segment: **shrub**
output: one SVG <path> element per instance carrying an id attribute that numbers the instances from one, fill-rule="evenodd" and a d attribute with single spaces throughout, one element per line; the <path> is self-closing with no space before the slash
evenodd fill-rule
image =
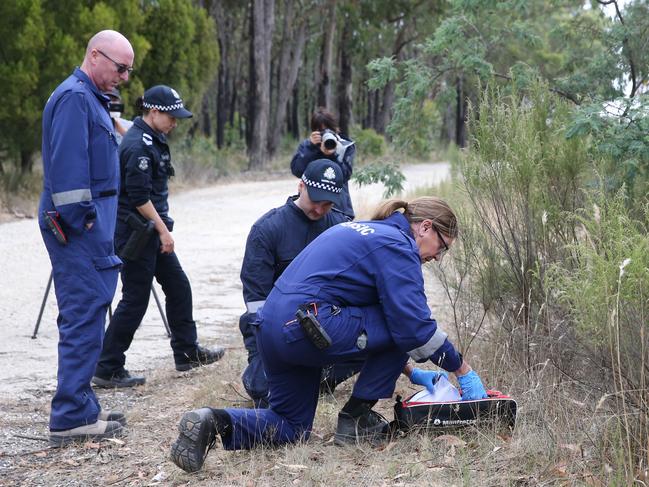
<path id="1" fill-rule="evenodd" d="M 362 129 L 355 127 L 351 132 L 351 136 L 356 145 L 356 157 L 364 159 L 368 157 L 379 157 L 384 155 L 386 148 L 385 139 L 372 128 Z"/>

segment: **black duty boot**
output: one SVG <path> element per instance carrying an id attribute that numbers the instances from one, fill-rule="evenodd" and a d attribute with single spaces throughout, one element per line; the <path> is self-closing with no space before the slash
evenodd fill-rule
<path id="1" fill-rule="evenodd" d="M 176 371 L 187 371 L 193 368 L 213 363 L 219 360 L 223 357 L 225 350 L 223 347 L 207 348 L 199 345 L 194 353 L 186 357 L 186 361 L 176 361 Z"/>
<path id="2" fill-rule="evenodd" d="M 171 445 L 171 459 L 177 466 L 187 472 L 196 472 L 202 468 L 206 455 L 215 444 L 217 435 L 216 422 L 213 412 L 210 408 L 202 408 L 191 411 L 185 413 L 181 419 L 178 427 L 179 431 L 179 435 L 176 441 Z"/>
<path id="3" fill-rule="evenodd" d="M 334 441 L 335 444 L 340 446 L 362 442 L 368 442 L 373 445 L 377 445 L 389 439 L 389 423 L 386 418 L 371 409 L 371 404 L 363 404 L 360 411 L 357 410 L 355 414 L 347 412 L 343 410 L 339 413 L 337 426 Z"/>
<path id="4" fill-rule="evenodd" d="M 132 387 L 145 384 L 146 380 L 145 377 L 139 376 L 131 376 L 127 369 L 122 368 L 108 377 L 97 375 L 93 376 L 92 383 L 96 386 L 102 388 L 123 388 Z"/>

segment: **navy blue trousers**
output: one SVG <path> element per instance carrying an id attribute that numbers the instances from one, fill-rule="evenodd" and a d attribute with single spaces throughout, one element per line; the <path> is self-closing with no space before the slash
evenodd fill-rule
<path id="1" fill-rule="evenodd" d="M 101 406 L 91 386 L 91 381 L 101 350 L 107 309 L 113 297 L 117 282 L 120 260 L 113 255 L 97 255 L 107 251 L 90 231 L 82 236 L 71 236 L 67 245 L 63 246 L 56 241 L 50 231 L 41 225 L 41 232 L 52 263 L 53 278 L 59 314 L 57 320 L 59 334 L 58 351 L 57 389 L 51 404 L 50 429 L 54 431 L 65 430 L 96 422 Z"/>
<path id="2" fill-rule="evenodd" d="M 327 305 L 320 305 L 317 318 L 332 339 L 332 346 L 324 350 L 318 350 L 305 336 L 299 324 L 293 320 L 295 310 L 300 304 L 311 301 L 308 297 L 294 295 L 286 297 L 281 306 L 274 306 L 267 301 L 263 309 L 257 337 L 257 344 L 267 378 L 269 390 L 269 409 L 225 409 L 232 421 L 232 433 L 222 437 L 223 447 L 230 450 L 249 449 L 261 444 L 276 446 L 308 439 L 312 427 L 318 400 L 323 367 L 348 360 L 362 358 L 364 362 L 353 390 L 353 395 L 361 399 L 372 400 L 391 397 L 397 380 L 408 360 L 408 354 L 397 349 L 389 334 L 382 311 L 379 306 L 342 308 L 337 314 L 331 314 L 332 308 Z M 361 351 L 357 345 L 357 338 L 363 331 L 368 334 L 367 347 Z"/>
<path id="3" fill-rule="evenodd" d="M 171 333 L 171 345 L 176 363 L 187 363 L 195 353 L 197 345 L 196 325 L 193 319 L 191 286 L 175 253 L 163 254 L 159 251 L 160 244 L 159 237 L 155 234 L 137 260 L 125 260 L 121 271 L 122 297 L 107 328 L 102 351 L 95 374 L 106 379 L 125 366 L 125 353 L 128 349 L 147 309 L 154 277 L 161 286 L 166 298 L 166 313 Z M 126 237 L 120 234 L 115 236 L 118 253 L 126 241 Z"/>
<path id="4" fill-rule="evenodd" d="M 261 356 L 258 350 L 256 336 L 257 326 L 255 325 L 256 313 L 246 313 L 240 317 L 239 326 L 248 355 L 248 363 L 241 377 L 244 388 L 253 401 L 256 407 L 263 408 L 268 407 L 268 383 L 264 369 Z M 323 370 L 321 388 L 332 390 L 337 386 L 360 371 L 364 363 L 362 356 L 328 366 Z"/>

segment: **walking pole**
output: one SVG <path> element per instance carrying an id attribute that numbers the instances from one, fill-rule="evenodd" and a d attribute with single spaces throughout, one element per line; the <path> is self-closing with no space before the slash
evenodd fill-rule
<path id="1" fill-rule="evenodd" d="M 39 328 L 46 303 L 50 290 L 53 279 L 53 271 L 51 271 L 46 288 L 40 309 L 39 313 L 33 333 L 31 337 L 32 339 L 36 339 Z"/>
<path id="2" fill-rule="evenodd" d="M 152 284 L 151 290 L 159 310 L 163 323 L 165 327 L 166 331 L 168 337 L 171 337 L 171 334 L 167 319 L 156 291 L 153 285 Z"/>

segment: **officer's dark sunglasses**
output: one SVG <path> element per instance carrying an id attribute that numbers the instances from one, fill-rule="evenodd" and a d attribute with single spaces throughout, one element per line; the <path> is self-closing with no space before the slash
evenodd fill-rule
<path id="1" fill-rule="evenodd" d="M 117 62 L 110 57 L 99 49 L 96 49 L 98 53 L 99 53 L 106 58 L 112 62 L 113 62 L 116 67 L 119 74 L 124 74 L 122 73 L 128 72 L 129 76 L 132 72 L 133 68 L 123 64 Z"/>
<path id="2" fill-rule="evenodd" d="M 441 232 L 439 230 L 435 225 L 431 225 L 435 230 L 438 236 L 444 247 L 445 248 L 441 250 L 437 253 L 436 258 L 441 259 L 445 253 L 449 250 L 449 247 Z"/>

